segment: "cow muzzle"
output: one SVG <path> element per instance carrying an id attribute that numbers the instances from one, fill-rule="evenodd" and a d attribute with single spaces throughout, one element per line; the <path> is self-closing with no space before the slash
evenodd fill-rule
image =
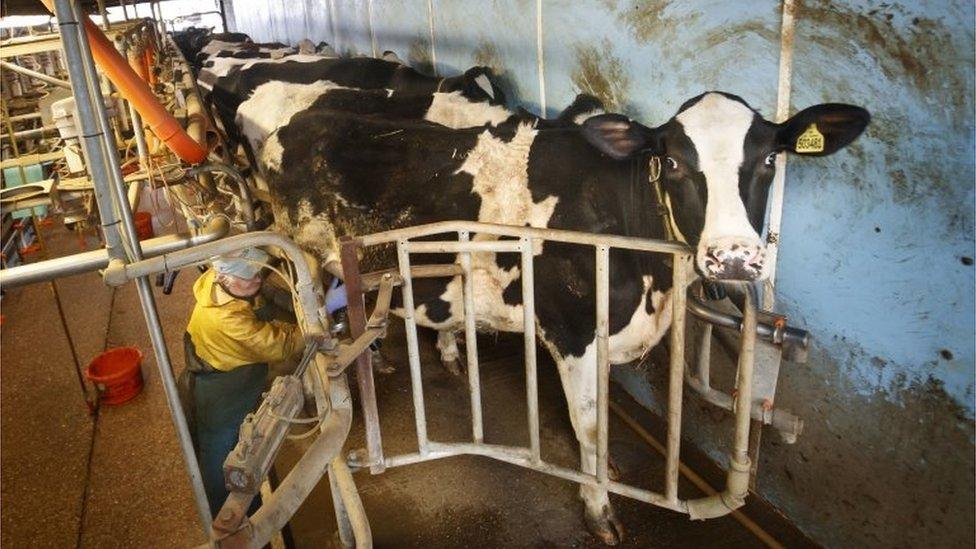
<path id="1" fill-rule="evenodd" d="M 765 267 L 765 249 L 763 245 L 754 239 L 746 240 L 739 238 L 724 238 L 704 242 L 699 246 L 696 261 L 699 270 L 708 280 L 735 281 L 753 281 L 765 278 L 767 274 Z"/>

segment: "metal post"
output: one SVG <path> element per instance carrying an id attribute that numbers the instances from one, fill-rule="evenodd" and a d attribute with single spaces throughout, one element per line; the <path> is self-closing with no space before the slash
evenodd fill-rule
<path id="1" fill-rule="evenodd" d="M 687 264 L 690 256 L 676 254 L 673 258 L 673 269 L 671 297 L 672 301 L 672 317 L 670 339 L 670 364 L 668 402 L 668 418 L 666 468 L 666 485 L 665 496 L 670 503 L 678 503 L 678 484 L 681 429 L 684 356 Z"/>
<path id="2" fill-rule="evenodd" d="M 366 434 L 366 442 L 371 474 L 379 474 L 385 470 L 378 410 L 375 391 L 375 386 L 369 348 L 357 358 L 357 380 L 361 398 Z M 343 238 L 340 245 L 340 256 L 347 299 L 347 309 L 350 325 L 350 334 L 354 340 L 366 331 L 366 318 L 361 276 L 358 257 L 359 247 L 354 239 Z"/>
<path id="3" fill-rule="evenodd" d="M 129 244 L 127 253 L 133 261 L 142 257 L 133 220 L 129 209 L 116 151 L 111 144 L 111 136 L 107 135 L 108 122 L 101 93 L 95 102 L 90 89 L 97 88 L 97 77 L 84 29 L 79 22 L 83 13 L 77 3 L 70 0 L 54 0 L 65 53 L 69 58 L 69 74 L 72 82 L 83 135 L 89 152 L 89 166 L 94 186 L 102 188 L 103 193 L 96 192 L 100 212 L 108 212 L 112 217 L 112 227 L 107 231 L 106 240 L 112 233 L 118 239 L 115 214 L 112 203 L 119 209 L 125 241 Z M 211 516 L 198 465 L 179 397 L 150 283 L 146 276 L 136 281 L 144 316 L 156 356 L 156 360 L 190 478 L 198 514 L 204 533 L 210 538 Z"/>
<path id="4" fill-rule="evenodd" d="M 470 252 L 460 253 L 460 260 L 463 273 L 463 287 L 466 354 L 471 405 L 473 442 L 478 443 L 484 442 L 483 423 L 477 341 L 476 321 L 474 299 L 474 283 L 472 273 L 472 258 Z M 467 231 L 458 231 L 459 242 L 470 242 L 470 233 Z"/>
<path id="5" fill-rule="evenodd" d="M 705 322 L 699 322 L 701 330 L 698 350 L 696 374 L 701 385 L 707 390 L 710 386 L 710 368 L 711 352 L 712 324 Z"/>
<path id="6" fill-rule="evenodd" d="M 608 435 L 609 377 L 610 373 L 609 350 L 609 247 L 601 245 L 595 248 L 596 256 L 596 323 L 597 391 L 597 429 L 596 468 L 597 478 L 601 485 L 608 481 Z"/>
<path id="7" fill-rule="evenodd" d="M 425 457 L 429 451 L 429 443 L 427 435 L 424 399 L 423 395 L 422 378 L 415 316 L 414 300 L 410 270 L 410 261 L 407 249 L 407 240 L 398 240 L 397 247 L 400 273 L 402 280 L 401 291 L 404 310 L 404 319 L 408 349 L 408 352 L 418 445 L 420 455 Z"/>
<path id="8" fill-rule="evenodd" d="M 748 454 L 752 399 L 752 384 L 756 338 L 757 318 L 757 308 L 759 304 L 759 294 L 755 285 L 751 284 L 746 286 L 741 343 L 739 355 L 734 408 L 736 427 L 733 451 L 733 460 L 739 464 L 748 466 L 749 460 Z"/>
<path id="9" fill-rule="evenodd" d="M 534 272 L 533 265 L 534 261 L 533 242 L 532 238 L 524 237 L 521 241 L 521 268 L 523 311 L 525 364 L 526 374 L 526 387 L 528 411 L 528 421 L 531 457 L 533 464 L 541 463 L 540 450 L 538 398 L 538 389 L 536 355 L 536 335 L 534 293 Z"/>
<path id="10" fill-rule="evenodd" d="M 110 29 L 110 24 L 107 13 L 105 0 L 98 0 L 97 3 L 100 15 L 102 19 L 102 27 L 107 30 Z"/>
<path id="11" fill-rule="evenodd" d="M 82 58 L 80 27 L 79 23 L 72 12 L 70 0 L 58 0 L 56 3 L 58 24 L 70 80 L 74 83 L 72 87 L 79 125 L 82 129 L 81 142 L 86 159 L 86 164 L 94 186 L 94 192 L 109 255 L 114 258 L 123 257 L 115 212 L 113 208 L 108 186 L 109 178 L 93 109 L 93 96 L 92 89 L 98 86 L 88 82 Z"/>

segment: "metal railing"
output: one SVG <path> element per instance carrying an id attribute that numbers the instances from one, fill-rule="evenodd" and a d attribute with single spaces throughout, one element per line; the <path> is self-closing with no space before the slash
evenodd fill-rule
<path id="1" fill-rule="evenodd" d="M 700 518 L 719 517 L 743 505 L 747 489 L 749 471 L 748 444 L 750 424 L 750 406 L 734 406 L 735 432 L 726 491 L 710 497 L 691 500 L 679 499 L 678 484 L 685 357 L 686 291 L 690 278 L 691 252 L 685 245 L 674 242 L 568 231 L 457 221 L 449 221 L 396 230 L 343 240 L 341 258 L 346 279 L 353 335 L 364 329 L 359 311 L 363 311 L 363 288 L 358 261 L 359 249 L 385 244 L 396 244 L 402 296 L 418 448 L 418 452 L 387 457 L 383 452 L 375 390 L 368 357 L 361 361 L 358 372 L 366 433 L 366 463 L 350 463 L 378 473 L 388 468 L 459 455 L 481 455 L 583 484 Z M 672 260 L 671 325 L 665 480 L 663 494 L 608 479 L 609 357 L 610 251 L 614 249 L 670 255 Z M 595 252 L 596 301 L 597 421 L 596 469 L 593 474 L 543 461 L 540 448 L 536 348 L 536 324 L 534 290 L 534 248 L 545 241 L 590 246 Z M 480 381 L 474 310 L 472 253 L 516 253 L 520 256 L 529 441 L 526 447 L 492 444 L 484 441 Z M 437 442 L 428 437 L 412 279 L 420 277 L 462 277 L 465 339 L 472 421 L 470 442 Z M 753 289 L 747 293 L 738 370 L 736 402 L 751 403 L 753 357 L 757 328 L 756 297 Z M 412 254 L 457 254 L 461 272 L 458 276 L 455 265 L 411 267 Z M 413 238 L 454 234 L 458 240 L 417 241 Z M 473 234 L 508 238 L 504 240 L 471 240 Z"/>

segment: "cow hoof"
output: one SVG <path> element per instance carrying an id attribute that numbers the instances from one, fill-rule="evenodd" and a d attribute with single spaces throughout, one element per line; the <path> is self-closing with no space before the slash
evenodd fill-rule
<path id="1" fill-rule="evenodd" d="M 622 523 L 617 518 L 611 506 L 606 505 L 599 514 L 593 515 L 587 512 L 585 518 L 588 530 L 596 537 L 606 545 L 614 546 L 620 543 L 624 538 L 624 531 Z"/>
<path id="2" fill-rule="evenodd" d="M 455 376 L 462 376 L 462 367 L 460 357 L 449 360 L 442 359 L 441 362 L 444 368 L 450 373 Z"/>
<path id="3" fill-rule="evenodd" d="M 371 353 L 371 364 L 374 372 L 386 375 L 394 373 L 396 370 L 395 366 L 383 357 L 380 352 L 375 351 Z"/>

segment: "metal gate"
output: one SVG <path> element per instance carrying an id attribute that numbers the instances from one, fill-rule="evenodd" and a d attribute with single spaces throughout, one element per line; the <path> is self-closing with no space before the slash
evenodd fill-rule
<path id="1" fill-rule="evenodd" d="M 722 516 L 741 506 L 747 493 L 750 469 L 749 447 L 751 406 L 738 403 L 752 403 L 753 365 L 757 334 L 757 293 L 751 284 L 746 294 L 736 386 L 731 407 L 735 416 L 735 430 L 725 491 L 701 499 L 681 500 L 678 494 L 679 462 L 685 359 L 686 292 L 672 291 L 671 347 L 668 389 L 666 463 L 663 494 L 608 479 L 609 313 L 610 250 L 614 249 L 670 255 L 675 290 L 688 286 L 692 252 L 685 245 L 674 242 L 568 231 L 457 221 L 451 221 L 383 232 L 342 241 L 341 258 L 349 302 L 349 316 L 353 338 L 379 326 L 367 326 L 363 294 L 376 288 L 379 279 L 397 276 L 401 285 L 418 448 L 416 453 L 388 456 L 383 450 L 373 376 L 368 353 L 359 356 L 357 367 L 366 433 L 366 461 L 349 464 L 369 468 L 374 475 L 389 468 L 453 456 L 481 455 L 659 506 L 702 519 Z M 464 312 L 475 310 L 471 254 L 489 252 L 517 253 L 520 257 L 529 440 L 528 446 L 506 446 L 485 442 L 483 434 L 481 396 L 475 316 L 464 314 L 464 327 L 472 421 L 470 442 L 439 442 L 428 437 L 416 322 L 414 316 L 413 278 L 431 277 L 462 277 Z M 540 454 L 534 289 L 533 247 L 544 240 L 594 248 L 596 281 L 597 421 L 596 471 L 586 472 L 545 462 Z M 398 270 L 360 275 L 359 251 L 384 244 L 396 245 Z M 458 264 L 413 266 L 410 259 L 412 254 L 458 254 Z M 782 326 L 771 328 L 767 325 L 764 334 L 773 340 L 775 332 L 783 339 Z M 436 235 L 456 235 L 456 240 L 429 240 Z M 491 239 L 472 240 L 473 235 L 490 235 Z"/>

